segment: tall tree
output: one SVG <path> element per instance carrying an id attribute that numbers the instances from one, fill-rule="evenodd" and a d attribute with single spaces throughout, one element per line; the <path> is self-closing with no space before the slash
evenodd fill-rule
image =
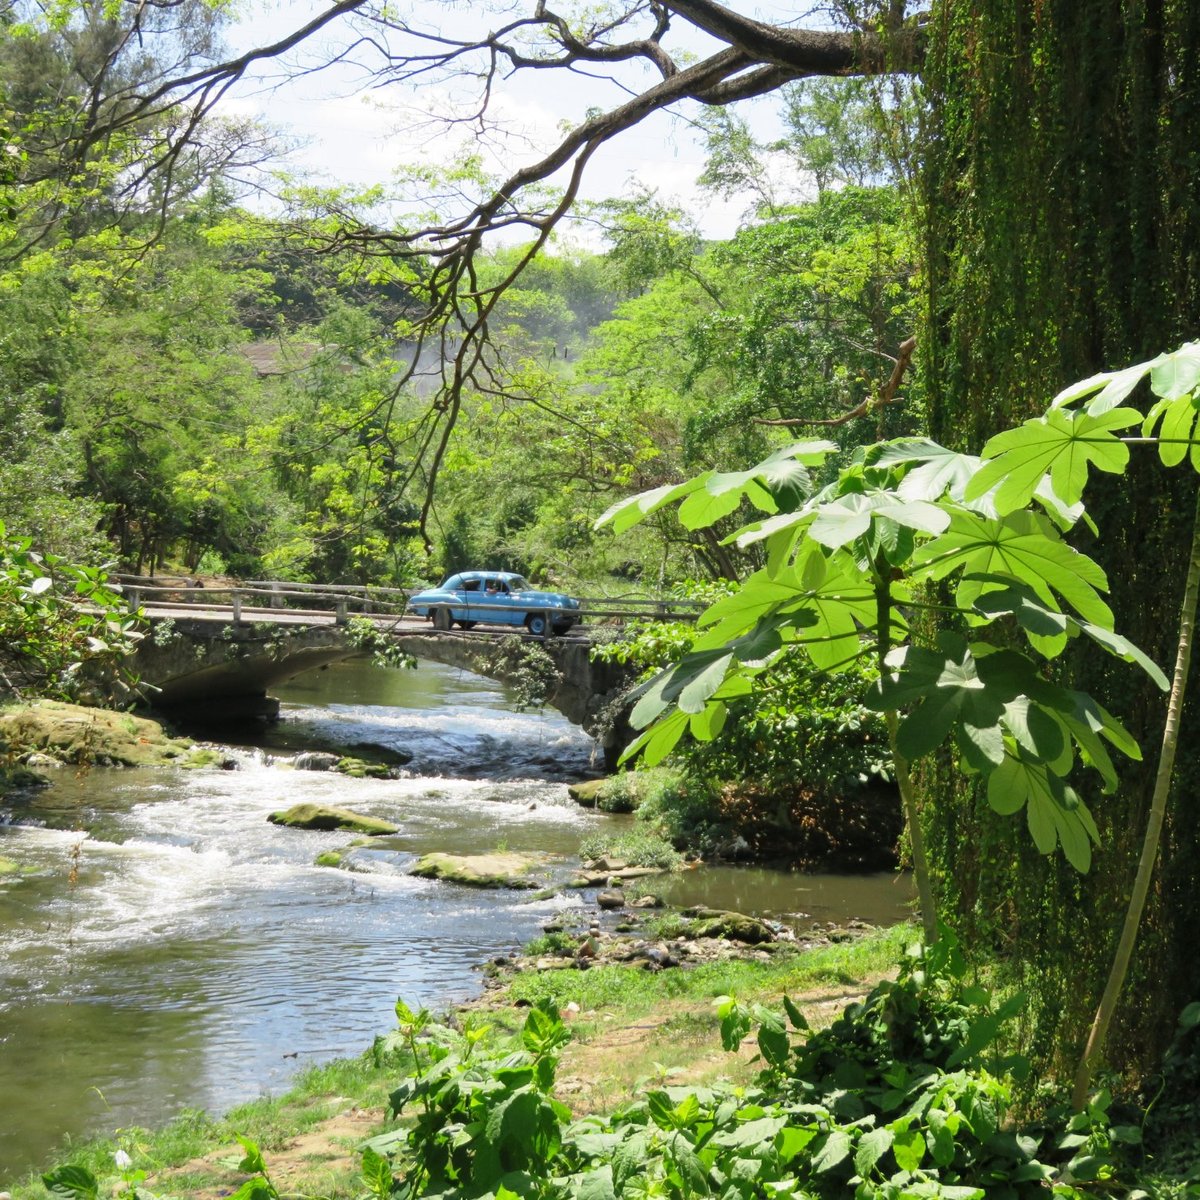
<path id="1" fill-rule="evenodd" d="M 1142 359 L 1194 336 L 1200 325 L 1200 92 L 1200 9 L 1185 0 L 1105 0 L 1082 7 L 1065 1 L 958 0 L 935 7 L 924 79 L 930 104 L 925 171 L 925 216 L 929 294 L 923 354 L 935 437 L 975 449 L 998 427 L 1035 415 L 1065 381 Z M 979 801 L 948 767 L 929 780 L 927 814 L 936 824 L 944 885 L 973 933 L 1018 946 L 1038 979 L 1040 1042 L 1080 1043 L 1112 953 L 1114 899 L 1128 892 L 1152 789 L 1153 763 L 1124 771 L 1119 795 L 1096 806 L 1105 849 L 1090 877 L 1075 877 L 1037 855 L 1013 855 Z M 1166 479 L 1147 455 L 1092 508 L 1105 535 L 1091 551 L 1108 571 L 1114 605 L 1130 635 L 1160 662 L 1169 665 L 1184 582 L 1194 481 Z M 1124 1061 L 1153 1062 L 1182 1006 L 1200 991 L 1200 972 L 1191 942 L 1200 869 L 1200 813 L 1191 799 L 1200 775 L 1200 753 L 1181 754 L 1158 875 L 1132 982 L 1140 1003 L 1125 1006 L 1115 1048 Z M 1122 696 L 1121 710 L 1149 754 L 1159 744 L 1165 712 L 1160 695 L 1143 689 Z M 1103 696 L 1120 689 L 1098 657 L 1080 655 L 1074 666 L 1083 687 Z M 1195 730 L 1200 711 L 1193 703 L 1183 726 Z"/>

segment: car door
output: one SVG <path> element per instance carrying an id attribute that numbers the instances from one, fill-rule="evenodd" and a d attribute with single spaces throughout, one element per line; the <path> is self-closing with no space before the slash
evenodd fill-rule
<path id="1" fill-rule="evenodd" d="M 489 576 L 483 581 L 480 591 L 472 596 L 472 615 L 474 620 L 494 624 L 502 624 L 511 623 L 511 617 L 508 608 L 509 600 L 507 584 L 499 576 Z"/>

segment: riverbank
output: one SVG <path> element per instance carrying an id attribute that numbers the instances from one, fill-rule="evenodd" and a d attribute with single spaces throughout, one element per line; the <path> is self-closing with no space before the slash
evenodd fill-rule
<path id="1" fill-rule="evenodd" d="M 893 968 L 904 945 L 916 935 L 911 925 L 867 932 L 853 941 L 806 950 L 785 950 L 764 961 L 751 956 L 652 972 L 639 965 L 612 964 L 585 969 L 547 970 L 534 966 L 499 973 L 481 999 L 458 1009 L 452 1019 L 490 1025 L 495 1038 L 514 1037 L 533 1001 L 552 998 L 567 1018 L 573 1035 L 560 1062 L 557 1093 L 576 1115 L 608 1111 L 642 1091 L 648 1082 L 700 1084 L 719 1077 L 738 1081 L 753 1076 L 752 1047 L 732 1055 L 722 1051 L 714 1000 L 723 994 L 774 1005 L 785 992 L 800 1005 L 813 1026 L 823 1026 Z M 284 1095 L 239 1106 L 220 1118 L 191 1109 L 162 1129 L 125 1128 L 110 1137 L 69 1148 L 54 1164 L 89 1170 L 107 1195 L 127 1177 L 146 1171 L 142 1186 L 161 1196 L 185 1196 L 195 1200 L 217 1200 L 235 1190 L 247 1176 L 237 1168 L 243 1154 L 237 1135 L 251 1139 L 261 1147 L 272 1179 L 281 1192 L 348 1200 L 363 1191 L 358 1144 L 387 1128 L 387 1096 L 407 1071 L 406 1055 L 377 1046 L 358 1057 L 306 1069 Z M 9 1184 L 13 1200 L 45 1200 L 47 1192 L 37 1175 Z M 125 1171 L 117 1166 L 118 1151 L 130 1157 Z"/>

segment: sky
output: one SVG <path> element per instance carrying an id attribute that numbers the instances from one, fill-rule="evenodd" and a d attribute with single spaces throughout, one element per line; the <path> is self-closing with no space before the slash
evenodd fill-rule
<path id="1" fill-rule="evenodd" d="M 259 115 L 300 142 L 288 162 L 330 183 L 371 185 L 388 181 L 399 164 L 410 163 L 450 163 L 461 143 L 422 120 L 421 108 L 444 111 L 457 101 L 448 85 L 433 83 L 416 90 L 395 85 L 363 92 L 361 70 L 343 64 L 283 81 L 277 64 L 245 84 L 222 106 L 226 113 Z M 666 203 L 678 203 L 691 214 L 706 237 L 731 237 L 754 202 L 749 194 L 725 199 L 704 193 L 695 182 L 704 165 L 703 142 L 685 118 L 658 113 L 603 147 L 590 162 L 582 196 L 597 200 L 650 188 Z M 492 109 L 508 130 L 507 137 L 483 149 L 485 165 L 499 174 L 534 160 L 556 143 L 561 122 L 581 120 L 590 105 L 609 107 L 623 95 L 615 86 L 554 71 L 525 74 L 496 93 Z M 247 0 L 245 15 L 226 36 L 231 48 L 240 50 L 272 41 L 307 21 L 321 6 L 308 0 Z M 404 9 L 462 37 L 479 27 L 481 15 L 494 27 L 503 17 L 489 17 L 485 5 L 409 0 Z M 317 39 L 291 61 L 292 67 L 311 65 L 345 43 L 345 26 Z M 753 121 L 769 135 L 774 106 L 758 104 Z M 587 245 L 591 239 L 587 227 L 574 227 L 573 240 Z M 509 4 L 510 10 L 530 11 L 531 4 Z M 706 52 L 698 42 L 693 52 Z"/>

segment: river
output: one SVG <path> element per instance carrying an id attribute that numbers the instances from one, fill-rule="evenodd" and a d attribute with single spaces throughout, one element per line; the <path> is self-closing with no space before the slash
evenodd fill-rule
<path id="1" fill-rule="evenodd" d="M 624 819 L 583 810 L 569 801 L 565 783 L 592 773 L 592 741 L 554 714 L 516 714 L 499 684 L 428 662 L 414 672 L 385 671 L 353 661 L 304 676 L 279 691 L 284 713 L 266 748 L 236 748 L 237 771 L 63 771 L 50 789 L 0 815 L 0 855 L 18 863 L 24 874 L 0 886 L 0 1185 L 44 1160 L 65 1139 L 134 1124 L 160 1124 L 185 1107 L 219 1110 L 282 1086 L 303 1063 L 358 1053 L 392 1025 L 395 998 L 437 1009 L 480 991 L 479 964 L 535 936 L 551 918 L 590 899 L 575 893 L 539 901 L 517 892 L 479 892 L 410 877 L 405 868 L 427 850 L 478 853 L 503 847 L 547 855 L 553 873 L 570 874 L 582 836 Z M 887 921 L 901 917 L 908 890 L 888 877 L 820 877 L 741 869 L 697 872 L 672 884 L 672 899 L 817 919 Z M 401 831 L 356 854 L 355 871 L 315 867 L 316 854 L 353 840 L 349 834 L 286 830 L 266 822 L 269 812 L 304 801 L 336 805 L 392 820 Z M 286 769 L 288 755 L 307 744 L 360 741 L 402 749 L 413 755 L 408 777 L 384 782 Z"/>

